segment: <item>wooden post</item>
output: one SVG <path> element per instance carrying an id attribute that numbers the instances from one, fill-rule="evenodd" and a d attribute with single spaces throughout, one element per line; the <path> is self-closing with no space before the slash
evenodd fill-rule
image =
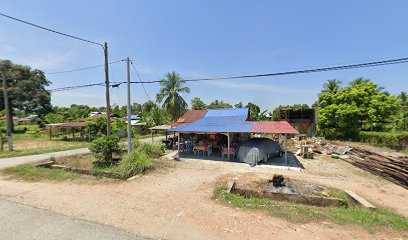
<path id="1" fill-rule="evenodd" d="M 178 132 L 178 151 L 180 154 L 180 132 Z"/>
<path id="2" fill-rule="evenodd" d="M 52 125 L 50 125 L 49 138 L 49 140 L 51 140 L 52 132 Z"/>
<path id="3" fill-rule="evenodd" d="M 227 135 L 228 139 L 228 145 L 227 149 L 228 151 L 228 160 L 230 160 L 230 133 L 226 133 L 229 135 Z"/>
<path id="4" fill-rule="evenodd" d="M 284 137 L 285 151 L 285 159 L 286 163 L 288 166 L 289 167 L 288 163 L 287 148 L 287 134 L 285 134 Z"/>

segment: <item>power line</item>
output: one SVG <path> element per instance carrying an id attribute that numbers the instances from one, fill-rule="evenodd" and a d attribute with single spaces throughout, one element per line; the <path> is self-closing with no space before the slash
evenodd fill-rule
<path id="1" fill-rule="evenodd" d="M 136 73 L 140 83 L 141 83 L 142 86 L 146 95 L 150 102 L 151 100 L 147 92 L 141 79 L 139 74 L 132 61 L 130 61 L 131 64 Z"/>
<path id="2" fill-rule="evenodd" d="M 247 75 L 224 77 L 205 78 L 197 79 L 187 79 L 183 81 L 190 82 L 207 81 L 224 80 L 231 79 L 250 78 L 254 78 L 271 76 L 292 75 L 300 74 L 321 72 L 332 71 L 336 71 L 352 69 L 372 67 L 397 64 L 408 63 L 408 56 L 407 58 L 403 58 L 388 60 L 372 62 L 356 64 L 348 65 L 337 66 L 324 68 L 310 69 L 290 71 L 286 72 L 271 73 L 263 74 Z M 133 81 L 130 83 L 137 84 L 148 84 L 165 82 L 166 80 L 147 81 L 143 81 L 142 82 L 140 78 L 138 82 Z M 123 84 L 127 82 L 111 82 L 117 85 Z M 62 89 L 61 91 L 67 90 L 71 90 L 70 87 L 65 87 L 69 89 Z M 87 85 L 83 85 L 80 87 L 87 87 Z M 96 86 L 95 85 L 90 86 Z"/>
<path id="3" fill-rule="evenodd" d="M 104 47 L 101 43 L 96 42 L 82 38 L 78 37 L 68 34 L 58 31 L 48 28 L 32 23 L 24 20 L 7 15 L 0 12 L 0 15 L 13 20 L 41 29 L 47 31 L 61 35 L 78 40 L 94 44 Z"/>
<path id="4" fill-rule="evenodd" d="M 70 86 L 58 88 L 52 89 L 47 90 L 50 92 L 55 92 L 71 90 L 82 88 L 96 86 L 102 86 L 106 83 L 95 83 L 91 84 L 84 85 Z"/>
<path id="5" fill-rule="evenodd" d="M 397 59 L 381 61 L 364 63 L 358 64 L 346 65 L 330 67 L 313 69 L 299 70 L 285 72 L 271 73 L 262 74 L 246 75 L 237 76 L 221 77 L 208 78 L 192 79 L 187 79 L 184 81 L 188 82 L 201 81 L 224 80 L 230 79 L 249 78 L 265 77 L 272 76 L 290 75 L 299 74 L 310 73 L 330 71 L 335 71 L 353 69 L 359 68 L 372 67 L 386 65 L 399 64 L 408 62 L 408 58 L 401 58 Z M 163 80 L 153 81 L 154 82 L 162 82 Z"/>
<path id="6" fill-rule="evenodd" d="M 100 65 L 98 65 L 87 67 L 81 68 L 69 70 L 58 71 L 54 72 L 47 72 L 43 74 L 45 74 L 49 75 L 54 74 L 69 73 L 74 72 L 87 70 L 97 68 L 106 66 L 103 64 Z M 116 61 L 110 62 L 107 64 L 114 64 L 116 63 L 126 61 L 124 60 L 118 60 Z"/>

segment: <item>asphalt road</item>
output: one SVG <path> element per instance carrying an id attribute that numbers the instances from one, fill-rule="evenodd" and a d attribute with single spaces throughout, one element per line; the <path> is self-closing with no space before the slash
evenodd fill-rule
<path id="1" fill-rule="evenodd" d="M 53 157 L 72 156 L 74 155 L 89 154 L 90 152 L 88 148 L 81 148 L 79 149 L 69 150 L 65 151 L 55 152 L 42 154 L 26 156 L 19 157 L 5 158 L 0 159 L 0 169 L 1 169 L 28 163 L 34 163 L 38 162 L 45 161 Z M 165 136 L 156 136 L 158 137 L 154 137 L 154 143 L 158 143 L 165 139 Z M 150 138 L 146 138 L 144 139 L 140 139 L 141 142 L 146 143 L 152 143 L 152 139 Z"/>
<path id="2" fill-rule="evenodd" d="M 6 158 L 0 159 L 0 169 L 14 166 L 27 163 L 34 163 L 44 161 L 49 159 L 53 157 L 72 156 L 73 155 L 85 154 L 89 153 L 89 149 L 87 148 L 79 148 L 81 149 L 77 149 L 64 151 L 49 153 L 34 155 L 18 157 Z"/>
<path id="3" fill-rule="evenodd" d="M 0 239 L 15 240 L 74 240 L 141 240 L 142 238 L 116 228 L 110 226 L 98 224 L 81 220 L 70 218 L 66 216 L 39 209 L 9 201 L 4 199 L 0 199 Z"/>

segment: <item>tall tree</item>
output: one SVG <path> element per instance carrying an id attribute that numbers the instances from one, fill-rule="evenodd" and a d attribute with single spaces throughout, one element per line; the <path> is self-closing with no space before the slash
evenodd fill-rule
<path id="1" fill-rule="evenodd" d="M 191 106 L 192 104 L 191 109 L 194 110 L 202 110 L 207 108 L 207 106 L 200 98 L 196 97 L 191 100 Z"/>
<path id="2" fill-rule="evenodd" d="M 17 110 L 25 112 L 26 114 L 33 113 L 41 115 L 45 114 L 51 111 L 51 94 L 44 88 L 52 83 L 46 79 L 43 72 L 37 69 L 33 70 L 29 67 L 15 64 L 8 60 L 0 60 L 0 72 L 5 73 L 8 86 L 8 93 L 11 110 Z M 4 104 L 3 91 L 1 87 L 0 92 L 0 110 L 4 110 Z"/>
<path id="3" fill-rule="evenodd" d="M 398 100 L 400 105 L 399 108 L 396 118 L 396 127 L 395 125 L 396 130 L 399 130 L 408 131 L 408 94 L 405 92 L 401 92 L 397 97 Z"/>
<path id="4" fill-rule="evenodd" d="M 223 101 L 216 100 L 212 102 L 208 105 L 208 109 L 219 109 L 228 108 L 232 108 L 232 105 L 228 103 L 223 102 Z"/>
<path id="5" fill-rule="evenodd" d="M 258 116 L 260 112 L 260 107 L 250 102 L 245 106 L 245 107 L 249 109 L 250 115 L 250 119 L 254 121 L 256 121 L 258 118 Z"/>
<path id="6" fill-rule="evenodd" d="M 190 89 L 182 86 L 186 83 L 185 82 L 180 75 L 175 72 L 167 74 L 164 79 L 160 82 L 161 88 L 159 92 L 156 97 L 158 103 L 163 103 L 162 107 L 167 110 L 173 120 L 175 120 L 181 116 L 185 111 L 188 107 L 188 105 L 181 95 L 183 93 L 190 93 Z"/>
<path id="7" fill-rule="evenodd" d="M 237 108 L 243 108 L 244 107 L 242 102 L 238 102 L 240 103 L 235 104 L 234 107 Z"/>
<path id="8" fill-rule="evenodd" d="M 318 119 L 320 132 L 327 137 L 332 138 L 357 138 L 359 132 L 363 126 L 362 123 L 365 123 L 364 127 L 370 130 L 385 131 L 393 121 L 398 107 L 398 100 L 393 96 L 387 95 L 378 85 L 367 79 L 357 79 L 349 84 L 350 86 L 342 88 L 337 91 L 326 91 L 325 86 L 319 97 L 318 105 L 319 109 L 319 114 Z"/>
<path id="9" fill-rule="evenodd" d="M 328 80 L 325 84 L 324 82 L 322 93 L 335 93 L 339 91 L 341 87 L 342 81 L 335 79 L 331 79 L 333 80 Z"/>

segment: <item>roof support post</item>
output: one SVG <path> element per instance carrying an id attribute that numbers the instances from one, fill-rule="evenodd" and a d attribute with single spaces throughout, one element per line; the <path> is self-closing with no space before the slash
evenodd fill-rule
<path id="1" fill-rule="evenodd" d="M 285 160 L 288 167 L 289 167 L 288 163 L 287 148 L 287 134 L 285 134 L 284 137 L 285 151 Z"/>
<path id="2" fill-rule="evenodd" d="M 228 153 L 228 160 L 230 160 L 230 133 L 227 133 L 228 141 L 228 145 L 227 149 Z"/>
<path id="3" fill-rule="evenodd" d="M 153 131 L 152 129 L 151 134 L 152 140 L 151 138 L 152 141 L 152 145 L 154 142 L 154 129 Z"/>
<path id="4" fill-rule="evenodd" d="M 180 154 L 180 134 L 182 133 L 178 132 L 178 151 Z"/>

